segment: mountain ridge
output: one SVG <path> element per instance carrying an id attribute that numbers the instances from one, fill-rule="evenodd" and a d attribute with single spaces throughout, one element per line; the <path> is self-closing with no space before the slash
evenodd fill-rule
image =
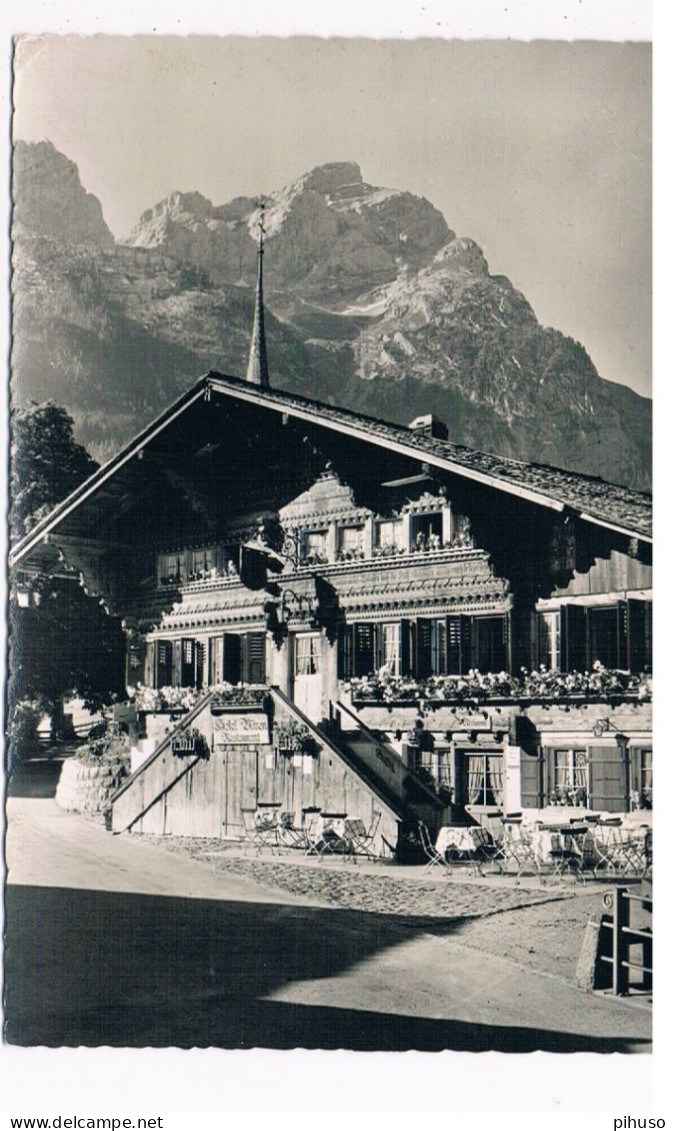
<path id="1" fill-rule="evenodd" d="M 650 484 L 650 401 L 602 379 L 581 343 L 539 323 L 528 301 L 504 275 L 492 276 L 481 248 L 472 239 L 457 236 L 430 202 L 401 190 L 368 185 L 354 162 L 335 162 L 312 170 L 266 198 L 265 289 L 271 384 L 402 423 L 431 410 L 447 422 L 451 440 L 512 458 L 540 461 L 642 488 Z M 243 375 L 252 324 L 258 201 L 242 196 L 217 207 L 199 191 L 175 192 L 143 212 L 127 239 L 116 243 L 80 183 L 75 165 L 52 147 L 37 152 L 27 148 L 15 166 L 13 393 L 16 397 L 58 395 L 75 417 L 78 438 L 104 457 L 128 438 L 131 421 L 145 423 L 199 375 L 211 369 Z M 55 186 L 61 186 L 65 222 L 55 214 Z M 73 221 L 79 206 L 85 221 L 78 227 Z"/>

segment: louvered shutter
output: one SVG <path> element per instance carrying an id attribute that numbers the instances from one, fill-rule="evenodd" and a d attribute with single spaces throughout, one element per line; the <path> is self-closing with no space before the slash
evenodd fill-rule
<path id="1" fill-rule="evenodd" d="M 266 647 L 266 638 L 264 632 L 247 633 L 244 638 L 243 661 L 242 667 L 245 682 L 260 684 L 265 683 L 266 669 L 265 659 Z"/>
<path id="2" fill-rule="evenodd" d="M 452 615 L 447 618 L 448 645 L 447 666 L 448 674 L 466 674 L 470 665 L 470 618 L 464 615 Z"/>
<path id="3" fill-rule="evenodd" d="M 415 674 L 417 678 L 425 678 L 429 676 L 431 672 L 431 636 L 432 628 L 431 621 L 427 619 L 418 618 L 416 624 L 416 633 Z"/>
<path id="4" fill-rule="evenodd" d="M 337 647 L 338 649 L 338 679 L 343 680 L 349 679 L 354 675 L 353 664 L 353 625 L 340 625 L 338 631 Z"/>
<path id="5" fill-rule="evenodd" d="M 374 625 L 369 623 L 359 623 L 354 626 L 354 667 L 356 676 L 361 676 L 371 673 L 374 669 Z"/>
<path id="6" fill-rule="evenodd" d="M 643 671 L 647 663 L 646 653 L 647 633 L 647 621 L 646 610 L 647 602 L 630 598 L 626 603 L 627 611 L 627 637 L 628 669 L 632 672 L 638 672 Z"/>
<path id="7" fill-rule="evenodd" d="M 180 671 L 180 685 L 184 687 L 192 687 L 196 686 L 196 665 L 197 655 L 196 642 L 192 639 L 182 639 L 180 643 L 181 664 Z"/>
<path id="8" fill-rule="evenodd" d="M 587 668 L 586 625 L 586 612 L 584 606 L 570 605 L 561 605 L 560 613 L 561 619 L 561 670 L 567 672 L 578 670 L 583 671 Z"/>
<path id="9" fill-rule="evenodd" d="M 625 812 L 628 808 L 628 788 L 627 753 L 624 744 L 607 744 L 588 747 L 590 779 L 589 784 L 590 802 L 591 808 L 613 812 Z"/>
<path id="10" fill-rule="evenodd" d="M 163 640 L 156 640 L 156 660 L 157 664 L 156 673 L 156 686 L 159 688 L 166 686 L 171 685 L 173 681 L 173 646 L 171 641 Z"/>
<path id="11" fill-rule="evenodd" d="M 401 620 L 400 635 L 400 671 L 402 676 L 407 676 L 412 674 L 412 664 L 414 652 L 413 647 L 413 639 L 412 626 L 409 620 Z"/>

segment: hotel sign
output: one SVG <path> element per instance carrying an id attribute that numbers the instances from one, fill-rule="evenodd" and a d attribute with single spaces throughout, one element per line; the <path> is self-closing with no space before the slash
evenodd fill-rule
<path id="1" fill-rule="evenodd" d="M 216 744 L 221 745 L 241 745 L 246 744 L 267 745 L 270 741 L 268 716 L 262 712 L 238 713 L 228 713 L 214 717 L 213 722 Z"/>

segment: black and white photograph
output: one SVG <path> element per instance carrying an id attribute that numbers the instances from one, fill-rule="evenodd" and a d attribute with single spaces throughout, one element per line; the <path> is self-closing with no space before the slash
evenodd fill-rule
<path id="1" fill-rule="evenodd" d="M 11 44 L 11 287 L 8 512 L 3 1040 L 10 1050 L 211 1050 L 352 1053 L 356 1064 L 411 1064 L 392 1055 L 415 1052 L 447 1073 L 447 1111 L 618 1111 L 602 1072 L 646 1079 L 653 1049 L 652 398 L 652 43 L 627 20 L 624 34 L 563 36 L 455 33 L 425 22 L 419 34 L 325 34 L 220 31 L 59 29 L 13 33 Z M 529 1061 L 552 1073 L 550 1109 L 516 1094 L 490 1095 L 480 1066 L 497 1062 L 519 1080 Z M 574 1063 L 599 1082 L 591 1097 L 567 1082 Z M 452 1107 L 466 1062 L 474 1098 Z M 636 1086 L 633 1106 L 652 1112 L 650 1091 Z"/>

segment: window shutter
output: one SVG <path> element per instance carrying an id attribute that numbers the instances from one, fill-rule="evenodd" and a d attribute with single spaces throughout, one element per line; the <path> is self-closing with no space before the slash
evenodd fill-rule
<path id="1" fill-rule="evenodd" d="M 215 685 L 221 682 L 223 678 L 223 638 L 219 636 L 209 638 L 209 659 L 208 682 L 211 686 Z"/>
<path id="2" fill-rule="evenodd" d="M 401 675 L 406 676 L 412 674 L 412 659 L 413 655 L 412 640 L 412 626 L 409 620 L 401 620 L 400 633 L 400 646 L 401 650 L 400 661 L 400 669 Z"/>
<path id="3" fill-rule="evenodd" d="M 465 615 L 452 615 L 447 618 L 448 645 L 447 666 L 448 674 L 466 674 L 470 665 L 470 618 Z"/>
<path id="4" fill-rule="evenodd" d="M 157 641 L 148 641 L 146 648 L 146 652 L 143 673 L 143 683 L 147 686 L 154 686 L 155 682 L 156 662 L 157 664 L 156 653 Z"/>
<path id="5" fill-rule="evenodd" d="M 570 605 L 561 605 L 561 670 L 567 672 L 577 670 L 584 671 L 587 667 L 586 630 L 586 612 L 584 606 Z"/>
<path id="6" fill-rule="evenodd" d="M 172 645 L 172 656 L 173 658 L 171 680 L 169 681 L 175 686 L 180 686 L 182 682 L 182 648 L 180 640 L 176 640 Z"/>
<path id="7" fill-rule="evenodd" d="M 223 637 L 223 660 L 222 679 L 226 682 L 235 684 L 239 682 L 241 678 L 241 644 L 240 637 L 235 634 L 225 634 Z"/>
<path id="8" fill-rule="evenodd" d="M 612 812 L 628 811 L 628 782 L 626 750 L 624 746 L 612 743 L 589 747 L 589 768 L 590 779 L 589 784 L 590 804 L 592 808 Z"/>
<path id="9" fill-rule="evenodd" d="M 243 666 L 244 678 L 245 682 L 260 684 L 265 682 L 266 670 L 265 660 L 266 656 L 266 637 L 263 632 L 247 633 L 244 639 L 244 661 Z"/>
<path id="10" fill-rule="evenodd" d="M 195 643 L 195 686 L 200 690 L 204 685 L 207 674 L 204 669 L 205 665 L 205 658 L 206 650 L 203 642 L 199 641 Z"/>
<path id="11" fill-rule="evenodd" d="M 520 766 L 521 804 L 522 808 L 541 808 L 543 804 L 543 759 L 542 752 L 538 750 L 534 753 L 529 753 L 521 747 Z"/>
<path id="12" fill-rule="evenodd" d="M 431 672 L 431 621 L 427 619 L 418 618 L 416 624 L 416 643 L 415 666 L 415 675 L 419 678 L 425 678 L 429 676 Z"/>
<path id="13" fill-rule="evenodd" d="M 352 626 L 342 625 L 338 629 L 337 647 L 338 651 L 337 655 L 338 663 L 338 680 L 344 680 L 350 679 L 353 673 L 352 668 Z"/>
<path id="14" fill-rule="evenodd" d="M 644 670 L 647 663 L 646 653 L 647 631 L 646 602 L 630 598 L 626 603 L 627 611 L 627 637 L 628 669 L 632 672 L 639 672 Z"/>
<path id="15" fill-rule="evenodd" d="M 186 687 L 196 686 L 196 644 L 194 640 L 190 639 L 182 639 L 180 643 L 181 666 L 180 667 L 180 685 Z"/>
<path id="16" fill-rule="evenodd" d="M 158 640 L 156 643 L 156 655 L 157 659 L 156 676 L 156 686 L 159 688 L 166 686 L 171 685 L 173 681 L 173 646 L 171 641 L 163 640 Z"/>
<path id="17" fill-rule="evenodd" d="M 354 626 L 354 675 L 359 676 L 370 674 L 374 668 L 374 625 L 369 623 L 359 623 Z"/>

